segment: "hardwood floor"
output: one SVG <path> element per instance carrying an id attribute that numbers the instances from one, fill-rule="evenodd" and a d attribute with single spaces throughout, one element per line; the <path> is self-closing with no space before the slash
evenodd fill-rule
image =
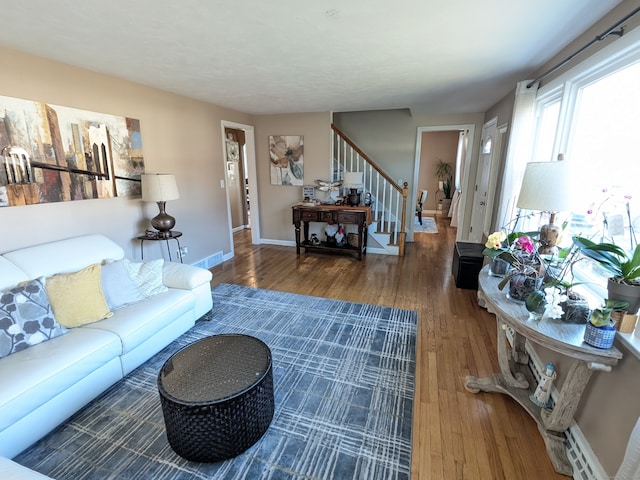
<path id="1" fill-rule="evenodd" d="M 456 289 L 451 272 L 451 266 L 456 229 L 449 226 L 449 220 L 437 216 L 438 234 L 416 234 L 414 243 L 407 244 L 405 257 L 368 254 L 362 262 L 349 257 L 302 253 L 296 257 L 295 248 L 269 245 L 252 246 L 248 229 L 235 235 L 235 258 L 213 268 L 213 284 L 231 283 L 267 289 L 415 310 L 419 313 L 413 434 L 412 480 L 461 479 L 568 479 L 555 472 L 546 454 L 544 443 L 533 420 L 511 398 L 493 393 L 471 394 L 464 389 L 463 380 L 466 375 L 487 376 L 499 370 L 496 352 L 496 318 L 477 305 L 475 290 Z"/>

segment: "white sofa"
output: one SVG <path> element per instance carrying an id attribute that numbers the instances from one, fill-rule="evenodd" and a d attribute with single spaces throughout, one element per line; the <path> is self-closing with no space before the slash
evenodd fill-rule
<path id="1" fill-rule="evenodd" d="M 133 370 L 194 325 L 196 320 L 212 309 L 210 281 L 213 275 L 208 270 L 172 262 L 164 262 L 162 269 L 163 282 L 167 290 L 135 303 L 116 309 L 111 317 L 71 329 L 62 335 L 1 358 L 0 365 L 0 456 L 12 458 L 56 427 L 98 395 Z M 124 259 L 124 249 L 102 235 L 86 235 L 5 253 L 0 256 L 0 290 L 6 290 L 24 281 L 66 272 L 75 272 L 89 265 Z"/>

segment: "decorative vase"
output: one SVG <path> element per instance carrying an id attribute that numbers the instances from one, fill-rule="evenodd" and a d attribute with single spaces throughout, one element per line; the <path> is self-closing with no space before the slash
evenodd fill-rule
<path id="1" fill-rule="evenodd" d="M 607 285 L 609 299 L 614 300 L 627 301 L 629 304 L 627 312 L 631 314 L 636 314 L 640 309 L 640 285 L 631 285 L 617 282 L 610 278 Z"/>
<path id="2" fill-rule="evenodd" d="M 579 324 L 583 324 L 588 323 L 590 311 L 588 301 L 579 295 L 572 292 L 567 293 L 567 300 L 559 304 L 563 311 L 563 313 L 560 320 L 566 323 Z"/>
<path id="3" fill-rule="evenodd" d="M 510 266 L 508 262 L 498 257 L 496 257 L 490 262 L 489 273 L 491 276 L 500 277 L 504 277 L 506 274 Z"/>
<path id="4" fill-rule="evenodd" d="M 588 321 L 585 328 L 584 341 L 588 344 L 601 349 L 608 349 L 612 347 L 615 339 L 616 331 L 615 324 L 610 323 L 604 326 L 598 327 L 589 322 Z"/>
<path id="5" fill-rule="evenodd" d="M 349 193 L 348 196 L 348 202 L 350 206 L 358 206 L 360 202 L 360 195 L 357 190 L 357 188 L 351 188 Z"/>
<path id="6" fill-rule="evenodd" d="M 509 291 L 507 295 L 511 300 L 521 303 L 525 301 L 528 295 L 541 288 L 543 281 L 543 277 L 536 276 L 535 274 L 531 275 L 524 273 L 515 273 L 509 281 Z"/>

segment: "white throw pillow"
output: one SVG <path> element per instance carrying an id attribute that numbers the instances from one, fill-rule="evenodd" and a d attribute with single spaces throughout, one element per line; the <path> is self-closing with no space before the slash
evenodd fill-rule
<path id="1" fill-rule="evenodd" d="M 128 260 L 124 259 L 126 265 L 130 276 L 134 283 L 144 292 L 146 296 L 150 296 L 167 291 L 168 289 L 163 283 L 163 273 L 162 273 L 164 261 L 163 259 L 135 263 Z"/>
<path id="2" fill-rule="evenodd" d="M 143 300 L 148 297 L 137 284 L 132 279 L 129 273 L 129 269 L 123 260 L 108 262 L 102 265 L 101 274 L 101 280 L 103 292 L 108 305 L 111 310 L 115 310 L 123 306 Z"/>

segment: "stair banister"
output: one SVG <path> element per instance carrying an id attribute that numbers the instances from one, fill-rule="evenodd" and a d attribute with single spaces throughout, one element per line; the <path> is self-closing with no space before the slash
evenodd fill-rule
<path id="1" fill-rule="evenodd" d="M 376 200 L 372 206 L 374 217 L 386 231 L 390 232 L 394 243 L 397 243 L 399 256 L 403 256 L 406 236 L 406 214 L 408 191 L 408 185 L 406 181 L 401 187 L 363 151 L 332 123 L 331 127 L 334 133 L 332 137 L 333 181 L 338 180 L 341 173 L 349 171 L 363 171 L 363 181 L 365 189 L 370 192 Z M 337 144 L 333 141 L 337 136 Z M 362 159 L 362 166 L 359 164 Z"/>

